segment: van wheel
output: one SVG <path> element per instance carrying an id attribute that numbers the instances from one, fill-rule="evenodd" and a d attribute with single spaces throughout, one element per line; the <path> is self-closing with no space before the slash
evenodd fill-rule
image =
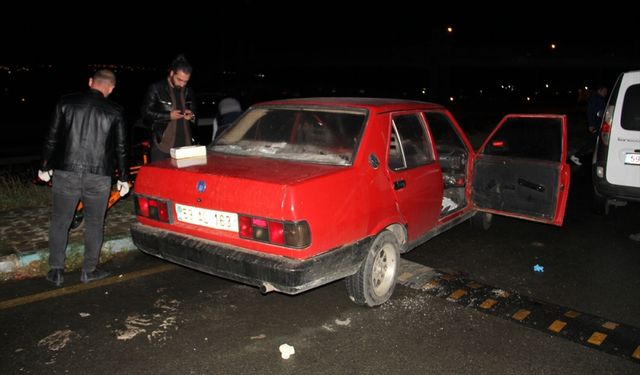
<path id="1" fill-rule="evenodd" d="M 372 307 L 380 305 L 387 301 L 391 296 L 395 288 L 400 256 L 399 255 L 399 248 L 396 237 L 389 231 L 385 230 L 378 235 L 370 247 L 358 271 L 353 275 L 346 278 L 346 286 L 350 299 L 357 304 Z"/>
<path id="2" fill-rule="evenodd" d="M 486 230 L 490 229 L 492 222 L 492 214 L 484 212 L 477 212 L 470 220 L 471 227 L 475 229 L 479 229 Z"/>
<path id="3" fill-rule="evenodd" d="M 592 203 L 592 210 L 595 214 L 600 215 L 608 215 L 610 211 L 610 204 L 608 199 L 602 196 L 595 192 L 594 193 Z"/>

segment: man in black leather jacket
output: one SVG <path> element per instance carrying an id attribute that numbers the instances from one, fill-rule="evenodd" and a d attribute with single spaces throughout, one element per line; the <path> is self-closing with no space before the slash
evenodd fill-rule
<path id="1" fill-rule="evenodd" d="M 142 116 L 145 123 L 151 130 L 152 136 L 151 161 L 155 161 L 170 158 L 170 148 L 192 145 L 192 137 L 190 122 L 195 121 L 195 106 L 193 90 L 187 84 L 191 76 L 192 68 L 183 55 L 179 55 L 171 64 L 169 74 L 167 78 L 153 84 L 149 88 L 145 96 L 142 107 Z"/>
<path id="2" fill-rule="evenodd" d="M 57 104 L 52 121 L 45 139 L 42 162 L 38 176 L 47 182 L 53 175 L 53 204 L 49 236 L 50 253 L 49 258 L 50 269 L 46 278 L 57 286 L 62 286 L 68 233 L 79 199 L 84 203 L 85 237 L 85 246 L 81 277 L 82 283 L 107 277 L 110 273 L 96 268 L 103 240 L 103 227 L 108 198 L 110 194 L 112 175 L 117 162 L 119 177 L 117 184 L 121 197 L 129 192 L 128 177 L 128 150 L 127 131 L 122 108 L 106 98 L 114 89 L 116 81 L 114 73 L 109 70 L 98 70 L 89 81 L 90 89 L 86 92 L 64 96 Z"/>

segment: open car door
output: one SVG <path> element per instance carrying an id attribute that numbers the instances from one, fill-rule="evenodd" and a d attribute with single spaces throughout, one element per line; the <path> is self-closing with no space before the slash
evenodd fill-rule
<path id="1" fill-rule="evenodd" d="M 565 161 L 567 156 L 567 120 L 565 115 L 543 114 L 515 114 L 505 116 L 481 147 L 476 155 L 472 175 L 472 198 L 475 208 L 482 211 L 562 226 L 569 190 L 570 168 Z"/>

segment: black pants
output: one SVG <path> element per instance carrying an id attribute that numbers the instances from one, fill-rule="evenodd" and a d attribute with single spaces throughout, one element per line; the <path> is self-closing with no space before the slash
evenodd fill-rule
<path id="1" fill-rule="evenodd" d="M 84 206 L 85 233 L 84 238 L 84 259 L 81 271 L 90 272 L 94 270 L 98 262 L 103 240 L 103 228 L 106 209 L 111 187 L 111 177 L 85 173 L 77 173 L 60 170 L 55 170 L 52 178 L 53 184 L 53 206 L 49 234 L 49 246 L 50 250 L 49 261 L 50 268 L 64 269 L 69 229 L 74 216 L 77 203 L 81 199 Z"/>
<path id="2" fill-rule="evenodd" d="M 595 147 L 598 135 L 597 133 L 589 133 L 589 136 L 584 141 L 574 154 L 574 155 L 580 159 L 582 159 L 588 155 L 591 154 L 595 151 Z"/>

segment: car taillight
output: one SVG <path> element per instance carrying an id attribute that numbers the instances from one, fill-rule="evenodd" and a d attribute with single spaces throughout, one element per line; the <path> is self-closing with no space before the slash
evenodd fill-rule
<path id="1" fill-rule="evenodd" d="M 268 219 L 241 215 L 239 217 L 239 236 L 243 238 L 284 246 L 298 248 L 307 247 L 310 243 L 310 233 L 307 221 L 292 222 L 272 220 Z"/>
<path id="2" fill-rule="evenodd" d="M 135 203 L 135 211 L 136 215 L 164 222 L 170 222 L 169 207 L 168 202 L 152 198 L 141 196 L 136 196 Z"/>
<path id="3" fill-rule="evenodd" d="M 611 125 L 607 122 L 603 122 L 601 126 L 600 133 L 600 138 L 602 142 L 605 146 L 608 146 L 609 144 L 611 129 Z"/>
<path id="4" fill-rule="evenodd" d="M 606 109 L 603 117 L 603 121 L 600 128 L 600 138 L 602 142 L 607 147 L 609 144 L 611 130 L 611 126 L 615 110 L 615 105 L 609 105 Z"/>
<path id="5" fill-rule="evenodd" d="M 136 215 L 147 217 L 149 216 L 149 203 L 147 198 L 145 197 L 138 196 L 135 202 L 136 202 L 135 208 L 136 212 Z"/>

